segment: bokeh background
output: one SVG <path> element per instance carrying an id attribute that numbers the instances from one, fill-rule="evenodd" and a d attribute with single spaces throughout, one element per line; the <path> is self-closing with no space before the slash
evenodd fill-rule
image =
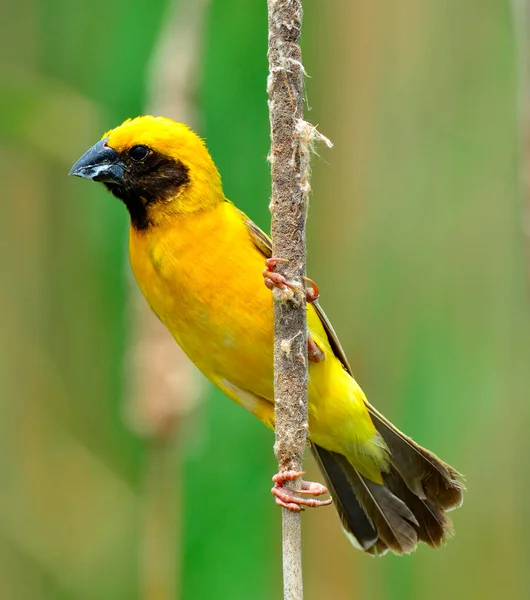
<path id="1" fill-rule="evenodd" d="M 126 252 L 127 220 L 123 207 L 97 186 L 67 177 L 68 168 L 105 130 L 148 110 L 191 122 L 205 138 L 223 176 L 226 194 L 268 231 L 269 218 L 266 3 L 237 0 L 126 1 L 2 0 L 0 31 L 0 273 L 0 599 L 5 600 L 147 600 L 280 599 L 280 515 L 269 493 L 274 466 L 272 435 L 193 372 L 146 311 L 131 282 Z M 348 545 L 332 509 L 304 513 L 305 600 L 412 600 L 530 598 L 529 541 L 530 307 L 527 241 L 525 149 L 527 57 L 525 0 L 424 1 L 306 0 L 303 49 L 307 73 L 307 117 L 336 144 L 314 160 L 313 195 L 309 221 L 309 269 L 357 375 L 372 402 L 403 429 L 466 474 L 469 489 L 464 507 L 453 514 L 457 535 L 442 551 L 421 547 L 412 557 L 371 559 Z"/>

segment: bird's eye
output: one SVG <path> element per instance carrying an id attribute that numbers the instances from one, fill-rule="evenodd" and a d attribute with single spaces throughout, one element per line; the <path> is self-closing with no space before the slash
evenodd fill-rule
<path id="1" fill-rule="evenodd" d="M 144 160 L 149 155 L 150 151 L 148 147 L 144 145 L 136 145 L 130 149 L 128 153 L 131 159 L 139 162 Z"/>

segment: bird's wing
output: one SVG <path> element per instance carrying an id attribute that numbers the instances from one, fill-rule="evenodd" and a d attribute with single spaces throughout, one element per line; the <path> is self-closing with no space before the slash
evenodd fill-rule
<path id="1" fill-rule="evenodd" d="M 313 306 L 325 330 L 329 343 L 334 354 L 339 360 L 347 372 L 353 376 L 351 368 L 346 357 L 345 353 L 331 324 L 324 311 L 316 301 Z M 272 255 L 272 242 L 269 236 L 262 231 L 253 221 L 245 216 L 246 223 L 255 246 L 262 252 L 265 258 L 270 258 Z"/>

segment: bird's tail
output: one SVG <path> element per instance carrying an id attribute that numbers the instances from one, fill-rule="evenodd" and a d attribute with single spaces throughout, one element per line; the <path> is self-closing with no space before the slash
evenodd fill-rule
<path id="1" fill-rule="evenodd" d="M 390 455 L 390 467 L 383 475 L 384 486 L 371 481 L 357 471 L 344 456 L 312 444 L 313 453 L 323 473 L 344 528 L 354 545 L 371 554 L 382 554 L 389 550 L 397 554 L 411 553 L 421 540 L 433 547 L 439 547 L 452 532 L 452 524 L 445 512 L 461 505 L 463 488 L 462 476 L 447 464 L 403 434 L 369 404 L 366 404 L 374 425 L 388 447 Z"/>

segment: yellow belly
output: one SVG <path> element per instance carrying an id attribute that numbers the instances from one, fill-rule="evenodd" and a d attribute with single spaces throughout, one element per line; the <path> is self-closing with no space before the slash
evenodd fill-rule
<path id="1" fill-rule="evenodd" d="M 214 209 L 177 219 L 167 226 L 141 233 L 131 229 L 130 242 L 131 264 L 137 281 L 150 306 L 168 328 L 187 355 L 209 379 L 235 401 L 244 406 L 269 426 L 273 426 L 273 314 L 271 293 L 263 284 L 264 257 L 254 244 L 240 213 L 229 203 L 223 203 Z M 363 392 L 332 353 L 322 326 L 313 308 L 308 306 L 308 320 L 310 333 L 325 354 L 325 361 L 309 364 L 309 427 L 311 440 L 325 448 L 353 457 L 367 453 L 368 445 L 376 455 L 383 452 L 374 441 L 375 430 L 366 410 Z"/>

